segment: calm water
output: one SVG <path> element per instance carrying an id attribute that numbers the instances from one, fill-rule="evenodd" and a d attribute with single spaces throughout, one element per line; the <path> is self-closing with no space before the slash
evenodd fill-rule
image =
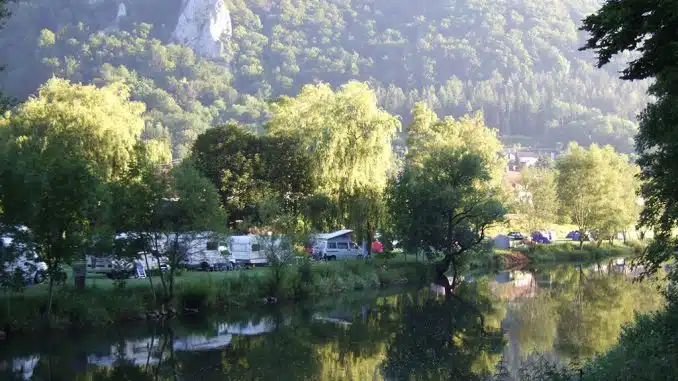
<path id="1" fill-rule="evenodd" d="M 396 290 L 381 294 L 348 295 L 318 302 L 312 305 L 235 312 L 224 315 L 172 323 L 164 326 L 148 324 L 96 332 L 27 339 L 0 344 L 0 380 L 100 381 L 191 380 L 507 380 L 516 379 L 521 364 L 538 355 L 565 362 L 586 358 L 615 344 L 621 325 L 633 319 L 634 311 L 650 311 L 662 305 L 656 285 L 632 283 L 627 275 L 614 274 L 617 267 L 564 265 L 545 269 L 513 271 L 474 277 L 454 297 L 444 298 L 433 288 L 422 290 Z"/>

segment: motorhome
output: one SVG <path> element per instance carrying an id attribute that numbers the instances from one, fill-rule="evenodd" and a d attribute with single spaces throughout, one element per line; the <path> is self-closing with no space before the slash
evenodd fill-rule
<path id="1" fill-rule="evenodd" d="M 332 260 L 352 258 L 360 258 L 364 257 L 364 252 L 358 245 L 351 240 L 351 236 L 352 230 L 345 229 L 330 233 L 318 234 L 312 237 L 311 241 L 312 253 L 315 258 L 327 260 Z"/>

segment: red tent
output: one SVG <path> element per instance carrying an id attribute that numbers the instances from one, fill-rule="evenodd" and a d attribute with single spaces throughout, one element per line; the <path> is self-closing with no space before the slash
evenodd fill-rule
<path id="1" fill-rule="evenodd" d="M 371 251 L 374 253 L 383 253 L 383 244 L 378 241 L 374 241 L 371 245 Z"/>

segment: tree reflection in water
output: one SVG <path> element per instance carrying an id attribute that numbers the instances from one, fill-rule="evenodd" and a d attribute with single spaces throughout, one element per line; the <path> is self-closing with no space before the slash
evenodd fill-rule
<path id="1" fill-rule="evenodd" d="M 0 380 L 96 381 L 261 380 L 301 381 L 368 380 L 481 380 L 501 369 L 510 377 L 515 377 L 521 361 L 536 353 L 549 353 L 553 358 L 567 361 L 586 357 L 605 350 L 616 342 L 621 325 L 631 320 L 635 311 L 644 312 L 660 307 L 663 300 L 652 284 L 636 284 L 611 272 L 564 266 L 545 270 L 523 271 L 508 277 L 480 277 L 457 288 L 453 294 L 441 296 L 429 290 L 397 293 L 376 298 L 359 298 L 348 303 L 338 302 L 295 307 L 291 310 L 270 309 L 251 315 L 235 310 L 235 315 L 161 327 L 132 327 L 120 333 L 93 332 L 76 340 L 71 338 L 26 340 L 13 344 L 13 352 L 0 353 Z M 30 368 L 22 372 L 17 366 L 22 360 Z"/>

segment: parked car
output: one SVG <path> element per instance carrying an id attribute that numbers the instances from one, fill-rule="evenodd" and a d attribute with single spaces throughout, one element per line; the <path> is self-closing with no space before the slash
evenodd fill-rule
<path id="1" fill-rule="evenodd" d="M 519 232 L 510 232 L 506 235 L 513 240 L 523 240 L 524 238 L 523 234 Z"/>

